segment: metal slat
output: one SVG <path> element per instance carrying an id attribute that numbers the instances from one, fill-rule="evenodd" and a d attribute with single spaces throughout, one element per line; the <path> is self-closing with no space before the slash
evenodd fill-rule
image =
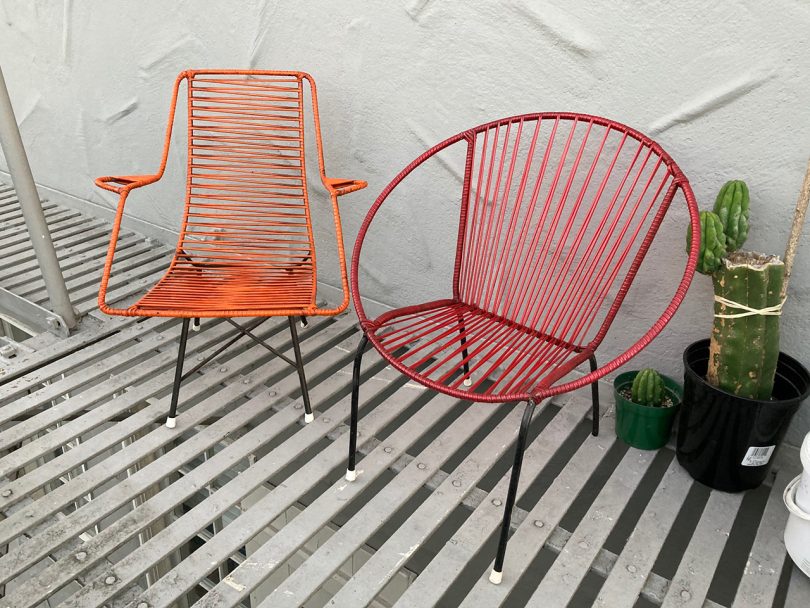
<path id="1" fill-rule="evenodd" d="M 129 388 L 129 370 L 60 404 L 80 401 L 79 406 L 74 405 L 73 409 L 83 408 L 86 404 L 88 392 L 94 395 L 99 386 L 103 386 L 105 394 L 127 388 L 120 396 L 94 408 L 82 416 L 60 426 L 56 429 L 7 455 L 0 463 L 0 475 L 8 475 L 36 458 L 55 450 L 77 436 L 136 406 L 164 389 L 172 381 L 175 371 L 171 369 L 149 379 L 141 384 Z M 6 489 L 12 489 L 11 496 L 4 497 L 0 495 L 0 510 L 17 501 L 16 497 L 28 494 L 124 440 L 150 424 L 163 419 L 168 409 L 168 397 L 158 403 L 142 409 L 127 418 L 125 425 L 117 424 L 95 436 L 92 442 L 85 442 L 8 485 Z M 191 379 L 184 383 L 182 395 L 184 402 L 209 389 L 212 382 L 223 382 L 237 373 L 238 369 L 227 367 L 221 369 L 218 375 Z M 189 340 L 189 355 L 197 348 L 206 348 L 220 341 L 223 334 L 217 332 L 218 327 L 214 327 Z M 173 348 L 171 354 L 163 352 L 139 367 L 159 371 L 154 361 L 158 359 L 170 363 L 175 356 Z M 242 365 L 250 365 L 249 360 Z"/>
<path id="2" fill-rule="evenodd" d="M 5 387 L 11 382 L 28 375 L 38 375 L 41 368 L 60 361 L 91 345 L 103 340 L 110 335 L 115 334 L 124 328 L 136 323 L 139 319 L 135 317 L 116 317 L 107 320 L 101 325 L 93 327 L 88 325 L 86 321 L 82 326 L 81 330 L 65 339 L 57 341 L 45 347 L 37 349 L 32 353 L 23 353 L 16 358 L 3 370 L 4 374 L 0 375 L 0 390 L 5 394 Z M 68 369 L 82 366 L 81 355 L 77 354 L 73 359 L 67 359 Z M 0 403 L 4 402 L 0 395 Z"/>
<path id="3" fill-rule="evenodd" d="M 0 216 L 0 239 L 22 232 L 28 233 L 21 210 L 16 212 L 10 212 Z M 61 217 L 70 212 L 69 209 L 59 208 L 52 204 L 47 205 L 42 205 L 45 217 L 50 220 L 53 218 Z M 79 212 L 73 212 L 74 215 Z"/>
<path id="4" fill-rule="evenodd" d="M 496 586 L 489 581 L 489 569 L 483 572 L 473 588 L 461 604 L 465 608 L 484 606 L 493 607 L 501 605 L 522 575 L 530 565 L 605 455 L 616 440 L 613 418 L 603 417 L 599 436 L 595 437 L 590 434 L 512 536 L 506 553 L 502 583 Z M 505 495 L 495 495 L 500 500 L 504 500 Z"/>
<path id="5" fill-rule="evenodd" d="M 702 515 L 662 604 L 662 608 L 687 607 L 702 607 L 718 563 L 743 497 L 743 493 L 731 494 L 712 490 Z"/>
<path id="6" fill-rule="evenodd" d="M 427 500 L 409 518 L 407 524 L 397 530 L 369 559 L 353 576 L 353 584 L 345 586 L 338 592 L 330 603 L 334 608 L 367 606 L 402 567 L 403 557 L 426 541 L 442 522 L 478 484 L 482 476 L 500 455 L 513 449 L 514 438 L 520 422 L 509 417 L 487 437 L 487 442 L 495 442 L 497 447 L 482 444 L 453 472 L 448 474 Z M 556 415 L 541 432 L 534 444 L 544 447 L 544 454 L 532 453 L 533 467 L 539 468 L 548 461 L 554 452 L 571 433 L 589 410 L 591 404 L 584 400 L 575 400 Z M 452 545 L 459 542 L 454 534 Z M 502 481 L 507 484 L 506 475 Z"/>
<path id="7" fill-rule="evenodd" d="M 52 237 L 54 241 L 81 232 L 88 221 L 86 217 L 84 217 L 79 214 L 73 214 L 55 219 L 49 226 Z M 0 248 L 10 256 L 17 253 L 31 251 L 31 247 L 30 238 L 27 231 L 20 233 L 16 233 L 0 242 Z"/>
<path id="8" fill-rule="evenodd" d="M 791 471 L 782 469 L 777 474 L 769 495 L 764 512 L 739 585 L 732 606 L 734 608 L 753 608 L 759 606 L 769 606 L 773 604 L 780 578 L 780 574 L 786 559 L 786 551 L 784 541 L 784 529 L 788 519 L 788 513 L 783 501 L 783 492 L 793 475 Z"/>
<path id="9" fill-rule="evenodd" d="M 355 498 L 414 442 L 426 432 L 458 402 L 440 395 L 423 406 L 382 446 L 360 463 L 358 479 L 352 485 L 342 479 L 333 484 L 289 524 L 276 533 L 268 543 L 250 554 L 242 567 L 251 570 L 251 564 L 266 564 L 262 571 L 267 575 L 280 566 L 314 533 L 326 525 L 333 516 Z M 179 592 L 189 587 L 195 581 L 193 572 L 203 573 L 207 570 L 204 558 L 215 562 L 224 560 L 268 525 L 295 502 L 295 497 L 306 493 L 306 488 L 302 484 L 313 485 L 346 459 L 346 443 L 339 440 L 318 455 L 317 459 L 305 465 L 279 487 L 264 496 L 227 528 L 226 534 L 217 535 L 212 539 L 204 556 L 192 556 L 172 572 L 170 579 L 163 580 L 145 592 L 142 599 L 156 608 L 171 605 Z M 449 429 L 439 441 L 440 446 L 444 440 L 447 450 L 466 437 L 465 431 L 483 424 L 489 415 L 466 415 L 457 421 L 456 437 L 447 437 Z M 421 476 L 428 475 L 438 467 L 443 456 L 438 454 L 439 461 L 418 471 Z M 403 480 L 397 485 L 404 491 L 411 487 L 414 492 L 421 484 L 414 486 Z M 389 399 L 374 412 L 393 405 Z M 231 587 L 239 587 L 230 576 L 226 579 Z M 250 592 L 250 588 L 241 588 L 242 597 Z M 406 405 L 395 408 L 400 411 L 407 409 Z M 320 557 L 317 564 L 324 565 L 324 559 Z M 399 505 L 402 501 L 398 500 L 390 504 Z M 358 521 L 356 516 L 350 523 Z"/>
<path id="10" fill-rule="evenodd" d="M 497 408 L 472 406 L 467 408 L 401 472 L 371 499 L 288 578 L 259 604 L 260 608 L 298 606 L 304 602 L 405 503 L 417 492 L 472 435 L 495 415 Z M 333 485 L 332 491 L 324 494 L 312 505 L 314 521 L 310 521 L 306 510 L 273 537 L 261 551 L 264 556 L 270 555 L 277 543 L 282 543 L 281 555 L 289 555 L 339 511 L 341 506 L 355 498 L 401 454 L 408 450 L 455 402 L 443 395 L 435 397 L 415 415 L 359 463 L 357 479 L 352 485 L 343 480 Z M 507 448 L 519 425 L 521 413 L 516 407 L 463 463 L 452 475 L 456 490 L 462 493 L 469 490 Z M 400 558 L 403 563 L 419 546 L 414 544 Z M 431 412 L 431 416 L 423 416 L 421 412 Z"/>
<path id="11" fill-rule="evenodd" d="M 0 194 L 0 222 L 15 221 L 24 219 L 19 205 L 19 201 L 15 195 L 10 197 L 8 194 Z M 46 212 L 56 207 L 56 204 L 48 200 L 42 200 L 42 207 Z"/>
<path id="12" fill-rule="evenodd" d="M 174 322 L 170 319 L 153 319 L 140 323 L 134 324 L 126 328 L 117 335 L 115 340 L 105 341 L 90 348 L 86 359 L 82 360 L 61 359 L 50 365 L 41 368 L 32 374 L 20 378 L 4 386 L 1 402 L 6 404 L 0 411 L 0 424 L 7 423 L 49 404 L 53 400 L 101 377 L 107 377 L 119 367 L 128 366 L 135 357 L 157 347 L 154 343 L 158 334 L 152 333 Z M 108 355 L 105 359 L 88 365 L 91 357 Z M 150 336 L 152 341 L 144 344 L 144 339 Z M 0 446 L 4 434 L 0 432 Z"/>
<path id="13" fill-rule="evenodd" d="M 109 236 L 104 232 L 99 231 L 96 236 L 89 239 L 80 238 L 76 243 L 61 247 L 59 242 L 55 243 L 57 257 L 61 268 L 66 268 L 62 264 L 67 264 L 73 259 L 81 255 L 102 256 L 106 256 L 107 247 L 109 243 Z M 23 276 L 31 273 L 36 277 L 42 277 L 35 257 L 26 257 L 22 256 L 18 263 L 13 266 L 15 273 L 11 279 L 17 279 L 18 275 Z M 128 237 L 135 238 L 134 235 L 120 235 L 120 240 Z M 69 239 L 70 244 L 76 239 Z"/>
<path id="14" fill-rule="evenodd" d="M 23 220 L 19 225 L 13 222 L 7 225 L 0 226 L 0 248 L 5 248 L 26 241 L 30 238 L 28 234 L 27 228 Z M 57 228 L 62 225 L 81 216 L 80 212 L 63 208 L 53 208 L 44 213 L 49 225 Z"/>
<path id="15" fill-rule="evenodd" d="M 0 544 L 4 544 L 30 526 L 59 509 L 60 505 L 68 504 L 91 491 L 113 476 L 133 466 L 139 461 L 167 445 L 173 438 L 180 435 L 182 431 L 173 431 L 159 427 L 157 431 L 140 438 L 127 446 L 127 450 L 115 454 L 106 459 L 104 467 L 95 467 L 69 483 L 54 490 L 37 502 L 37 509 L 16 514 L 0 522 Z M 282 362 L 272 362 L 265 368 L 234 380 L 239 386 L 221 392 L 184 412 L 179 420 L 183 422 L 182 428 L 186 429 L 195 424 L 200 424 L 217 411 L 228 405 L 221 400 L 239 398 L 245 392 L 249 392 L 278 373 Z M 100 499 L 62 522 L 56 537 L 61 538 L 68 534 L 67 524 L 76 521 L 81 530 L 95 523 L 86 521 L 98 509 L 102 509 L 108 498 L 114 497 L 118 492 L 112 491 L 104 494 L 106 498 Z M 262 347 L 254 346 L 240 356 L 242 361 L 251 362 Z M 33 542 L 30 549 L 21 549 L 15 560 L 17 567 L 29 551 L 35 552 L 39 543 Z M 318 333 L 314 339 L 315 347 L 319 347 L 319 342 L 333 337 L 334 332 L 324 331 Z M 125 484 L 127 488 L 136 482 L 133 475 Z M 229 365 L 238 365 L 240 361 L 236 359 L 229 361 Z M 139 471 L 137 480 L 146 475 Z M 4 561 L 0 557 L 0 571 Z"/>
<path id="16" fill-rule="evenodd" d="M 91 221 L 81 228 L 72 230 L 67 234 L 53 235 L 54 243 L 57 253 L 57 258 L 59 258 L 59 252 L 60 248 L 72 247 L 96 238 L 104 236 L 109 240 L 109 230 L 102 222 L 96 221 Z M 0 261 L 0 270 L 6 270 L 9 268 L 17 268 L 21 264 L 35 259 L 34 254 L 30 247 L 20 246 L 13 251 L 5 251 L 3 257 Z"/>
<path id="17" fill-rule="evenodd" d="M 446 590 L 456 579 L 464 564 L 473 558 L 492 533 L 499 529 L 502 518 L 502 507 L 493 505 L 493 500 L 500 500 L 507 492 L 509 481 L 508 471 L 488 496 L 482 491 L 477 503 L 470 505 L 474 512 L 454 534 L 452 542 L 445 545 L 398 600 L 397 606 L 413 608 L 436 604 Z M 569 429 L 580 422 L 591 406 L 590 400 L 574 395 L 555 417 L 544 432 L 543 440 L 534 441 L 526 448 L 517 498 L 518 503 L 532 482 L 539 476 L 550 460 L 569 435 Z"/>
<path id="18" fill-rule="evenodd" d="M 342 425 L 340 421 L 348 410 L 348 397 L 344 396 L 339 402 L 253 464 L 248 469 L 215 492 L 141 547 L 118 562 L 113 570 L 98 582 L 103 583 L 106 576 L 114 576 L 117 580 L 109 584 L 96 584 L 82 590 L 73 596 L 64 606 L 99 606 L 127 585 L 132 584 L 148 565 L 188 541 L 201 528 L 221 515 L 231 506 L 253 492 L 267 480 L 296 459 L 306 448 L 316 444 L 330 432 Z M 322 451 L 295 475 L 276 489 L 275 500 L 295 502 L 304 491 L 346 458 L 345 444 L 340 442 L 332 444 Z M 389 400 L 386 407 L 377 407 L 363 419 L 369 432 L 377 432 L 401 414 L 403 406 Z M 206 573 L 198 572 L 195 576 L 202 578 Z M 200 467 L 214 460 L 217 454 Z M 211 570 L 216 568 L 216 564 L 209 564 Z M 230 525 L 224 533 L 229 533 Z"/>
<path id="19" fill-rule="evenodd" d="M 84 287 L 98 286 L 99 278 L 105 262 L 106 254 L 101 248 L 97 248 L 92 251 L 60 263 L 60 267 L 67 284 L 72 292 Z M 120 245 L 120 259 L 117 252 L 114 271 L 118 269 L 118 262 L 122 262 L 122 267 L 131 266 L 140 262 L 147 262 L 159 257 L 168 255 L 168 249 L 161 247 L 155 247 L 143 241 L 132 239 Z M 43 282 L 29 279 L 11 287 L 14 291 L 35 301 L 42 300 Z"/>
<path id="20" fill-rule="evenodd" d="M 20 418 L 23 414 L 32 413 L 33 415 L 0 433 L 0 450 L 8 449 L 70 416 L 85 410 L 129 385 L 148 377 L 161 368 L 172 363 L 172 353 L 166 351 L 156 355 L 141 364 L 133 365 L 133 361 L 156 352 L 165 340 L 175 338 L 179 333 L 176 323 L 163 334 L 149 330 L 140 341 L 82 370 L 50 384 L 0 409 L 0 424 Z M 10 460 L 19 463 L 19 469 L 37 456 L 27 454 L 33 447 L 32 443 L 24 448 L 17 449 Z M 76 388 L 103 378 L 105 380 L 87 390 L 81 392 L 77 397 L 65 400 L 56 405 L 51 403 Z M 8 475 L 8 470 L 0 465 L 0 475 Z M 167 326 L 171 321 L 164 321 Z"/>
<path id="21" fill-rule="evenodd" d="M 678 464 L 677 459 L 673 459 L 639 520 L 612 568 L 594 603 L 598 608 L 612 608 L 616 606 L 632 606 L 639 596 L 643 594 L 643 589 L 657 557 L 693 483 L 692 479 Z"/>
<path id="22" fill-rule="evenodd" d="M 566 606 L 579 586 L 619 517 L 628 504 L 630 498 L 653 461 L 654 453 L 630 448 L 601 490 L 581 522 L 567 543 L 564 549 L 544 576 L 528 603 L 527 608 L 539 608 L 545 606 Z"/>
<path id="23" fill-rule="evenodd" d="M 98 262 L 103 263 L 107 250 L 100 246 L 68 257 L 64 256 L 59 257 L 60 266 L 66 279 L 72 278 L 88 271 L 92 268 L 91 264 Z M 32 263 L 31 267 L 22 266 L 15 268 L 15 274 L 3 277 L 3 286 L 18 293 L 22 293 L 20 288 L 33 289 L 41 287 L 44 283 L 36 265 Z M 133 235 L 120 240 L 119 245 L 123 256 L 131 256 L 132 249 L 139 252 L 151 249 L 153 245 Z"/>
<path id="24" fill-rule="evenodd" d="M 790 576 L 788 590 L 784 608 L 806 608 L 810 602 L 810 578 L 801 571 L 801 570 L 788 559 L 788 567 L 792 569 Z"/>
<path id="25" fill-rule="evenodd" d="M 251 453 L 251 441 L 245 435 L 228 454 L 217 455 L 207 461 L 205 467 L 209 470 L 216 465 L 221 466 L 205 483 L 198 479 L 199 475 L 188 476 L 153 497 L 131 513 L 112 524 L 84 545 L 82 551 L 96 559 L 107 554 L 140 530 L 181 502 L 215 477 Z M 100 497 L 67 518 L 71 526 L 69 530 L 49 530 L 47 536 L 61 537 L 65 534 L 75 535 L 93 524 L 96 519 L 113 512 L 121 502 L 125 503 L 144 488 L 127 487 L 134 481 L 145 480 L 145 488 L 162 477 L 147 476 L 162 468 L 163 476 L 176 470 L 184 460 L 178 460 L 178 454 L 188 450 L 185 442 L 175 451 L 171 451 L 127 480 L 110 493 L 104 493 Z M 189 430 L 192 420 L 199 422 L 215 411 L 227 406 L 246 392 L 253 390 L 285 364 L 279 361 L 277 365 L 239 380 L 192 409 L 197 411 L 196 418 L 185 421 L 183 430 Z M 51 590 L 67 583 L 96 560 L 72 560 L 65 563 L 58 563 L 44 571 L 35 579 L 27 584 L 25 597 L 18 600 L 33 605 L 45 597 Z M 245 413 L 252 410 L 258 415 L 267 408 L 268 399 L 288 402 L 288 398 L 276 397 L 277 390 L 266 389 L 240 408 L 238 415 L 230 418 L 240 421 L 236 428 L 247 423 L 252 418 L 243 418 Z M 153 441 L 163 440 L 159 448 L 181 433 L 161 427 L 145 436 Z M 274 417 L 251 434 L 262 442 L 268 442 L 274 435 L 271 431 L 278 422 Z M 36 551 L 28 552 L 14 560 L 14 566 L 21 569 L 20 559 L 25 558 L 26 562 L 35 562 L 48 547 L 39 546 Z M 336 326 L 332 331 L 320 331 L 320 340 L 325 341 L 341 335 L 348 328 Z M 294 389 L 293 378 L 297 385 L 297 376 L 288 375 L 285 389 L 288 394 Z M 136 461 L 150 453 L 148 442 L 132 460 Z M 295 424 L 301 417 L 301 412 L 289 407 L 293 415 L 289 424 Z M 243 353 L 242 358 L 248 361 L 255 358 L 255 352 Z M 183 412 L 179 422 L 185 418 L 187 413 Z M 137 446 L 143 438 L 130 446 Z M 121 496 L 121 491 L 127 491 L 127 495 Z M 73 481 L 81 481 L 83 475 Z M 113 456 L 104 463 L 117 457 Z"/>

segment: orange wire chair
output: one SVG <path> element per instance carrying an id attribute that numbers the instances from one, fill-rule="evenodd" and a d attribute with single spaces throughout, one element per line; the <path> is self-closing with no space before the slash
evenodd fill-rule
<path id="1" fill-rule="evenodd" d="M 296 328 L 295 318 L 336 315 L 348 307 L 349 291 L 337 197 L 366 187 L 365 181 L 329 178 L 325 172 L 315 81 L 309 74 L 293 71 L 187 70 L 175 80 L 161 163 L 155 175 L 100 176 L 95 184 L 120 195 L 99 292 L 99 309 L 109 315 L 174 317 L 183 318 L 172 399 L 166 426 L 175 427 L 180 383 L 243 336 L 249 336 L 298 369 L 307 422 L 313 420 Z M 127 309 L 108 306 L 106 296 L 126 199 L 132 190 L 160 180 L 166 168 L 178 95 L 182 81 L 187 81 L 188 147 L 185 206 L 176 250 L 166 273 L 145 295 Z M 336 308 L 322 308 L 317 305 L 316 255 L 306 180 L 304 106 L 305 82 L 309 85 L 321 181 L 330 195 L 340 268 L 343 300 Z M 184 375 L 183 362 L 190 321 L 194 319 L 193 330 L 199 330 L 199 318 L 226 318 L 238 330 L 234 338 Z M 270 316 L 288 316 L 296 361 L 278 352 L 252 333 L 260 323 Z M 233 321 L 232 317 L 260 317 L 245 327 Z"/>
<path id="2" fill-rule="evenodd" d="M 469 129 L 432 147 L 406 166 L 380 194 L 360 227 L 352 258 L 351 291 L 363 333 L 356 352 L 353 374 L 347 481 L 355 480 L 361 361 L 369 343 L 395 368 L 427 387 L 462 400 L 489 403 L 527 402 L 517 439 L 496 557 L 489 580 L 500 584 L 528 429 L 537 405 L 551 397 L 591 385 L 593 404 L 593 434 L 598 435 L 599 411 L 597 380 L 627 362 L 659 334 L 681 304 L 696 269 L 700 238 L 698 207 L 686 176 L 659 144 L 632 128 L 601 117 L 571 113 L 538 113 L 501 119 Z M 391 310 L 373 319 L 366 315 L 361 298 L 358 270 L 362 246 L 377 212 L 395 188 L 424 162 L 454 145 L 466 157 L 459 202 L 454 271 L 447 298 Z M 676 195 L 685 233 L 688 222 L 692 229 L 690 252 L 675 294 L 652 327 L 622 353 L 599 367 L 594 354 L 607 333 Z M 587 361 L 591 372 L 573 380 L 565 376 Z"/>

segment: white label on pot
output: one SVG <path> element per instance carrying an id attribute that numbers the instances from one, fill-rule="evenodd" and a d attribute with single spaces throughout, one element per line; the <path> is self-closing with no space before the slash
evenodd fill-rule
<path id="1" fill-rule="evenodd" d="M 768 463 L 772 454 L 775 449 L 776 445 L 771 445 L 772 446 L 749 447 L 742 461 L 742 466 L 761 466 Z"/>

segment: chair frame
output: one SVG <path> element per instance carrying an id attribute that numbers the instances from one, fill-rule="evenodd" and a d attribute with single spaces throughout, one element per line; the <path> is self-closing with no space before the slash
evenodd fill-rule
<path id="1" fill-rule="evenodd" d="M 350 297 L 342 231 L 337 198 L 366 187 L 366 181 L 326 177 L 316 85 L 311 74 L 298 71 L 250 70 L 225 70 L 187 70 L 180 73 L 174 82 L 160 166 L 154 174 L 98 177 L 95 181 L 96 185 L 119 196 L 98 296 L 99 309 L 105 314 L 123 316 L 157 316 L 182 318 L 182 324 L 170 407 L 166 422 L 166 427 L 175 428 L 181 383 L 245 335 L 297 369 L 305 410 L 304 420 L 308 423 L 314 419 L 310 401 L 295 319 L 299 319 L 304 327 L 308 316 L 334 316 L 348 308 Z M 236 311 L 227 309 L 208 310 L 203 315 L 198 311 L 168 308 L 145 313 L 134 306 L 127 308 L 117 308 L 107 304 L 107 292 L 126 201 L 131 191 L 155 183 L 163 177 L 167 164 L 180 86 L 186 80 L 189 86 L 188 104 L 189 126 L 191 130 L 191 80 L 198 75 L 237 76 L 284 76 L 296 78 L 303 94 L 303 81 L 309 84 L 320 178 L 329 195 L 332 208 L 340 268 L 343 299 L 336 307 L 326 308 L 315 305 L 299 308 L 283 308 L 261 307 Z M 201 318 L 226 318 L 236 329 L 236 334 L 192 369 L 184 373 L 183 366 L 189 330 L 199 331 Z M 291 360 L 255 335 L 253 331 L 269 316 L 287 316 L 295 359 Z M 185 228 L 191 197 L 190 181 L 186 188 L 183 224 Z M 172 261 L 172 267 L 179 257 L 189 258 L 181 248 L 183 230 Z M 234 321 L 232 317 L 260 317 L 246 326 Z M 187 153 L 191 159 L 193 141 L 189 138 Z M 303 191 L 309 206 L 304 169 Z M 300 127 L 304 129 L 303 104 Z M 301 159 L 305 162 L 302 140 Z"/>
<path id="2" fill-rule="evenodd" d="M 620 367 L 646 347 L 663 329 L 673 316 L 684 298 L 696 269 L 700 239 L 700 225 L 698 207 L 687 178 L 667 153 L 649 137 L 625 125 L 605 118 L 584 114 L 548 112 L 515 116 L 489 122 L 462 132 L 430 148 L 411 162 L 384 188 L 362 222 L 354 247 L 351 266 L 351 293 L 363 333 L 356 351 L 353 370 L 348 462 L 346 476 L 348 482 L 357 479 L 356 465 L 360 376 L 363 355 L 370 342 L 386 361 L 405 375 L 436 391 L 467 401 L 495 403 L 526 403 L 516 441 L 508 491 L 505 503 L 497 552 L 489 580 L 496 585 L 502 581 L 504 562 L 520 475 L 530 424 L 537 407 L 549 398 L 591 385 L 592 401 L 592 434 L 597 436 L 599 429 L 599 403 L 598 380 Z M 359 288 L 359 261 L 364 240 L 376 213 L 397 185 L 425 161 L 453 144 L 466 140 L 468 148 L 456 258 L 453 279 L 453 301 L 460 300 L 459 279 L 469 187 L 469 169 L 476 135 L 497 125 L 546 118 L 587 120 L 610 129 L 619 129 L 656 152 L 666 165 L 673 179 L 655 217 L 659 225 L 678 189 L 682 192 L 687 204 L 692 235 L 688 258 L 683 275 L 672 299 L 656 322 L 626 351 L 599 368 L 595 351 L 607 333 L 653 240 L 657 226 L 646 237 L 630 266 L 618 292 L 594 338 L 586 346 L 575 348 L 578 356 L 564 366 L 565 374 L 587 360 L 591 371 L 577 379 L 554 385 L 564 374 L 560 373 L 546 386 L 537 387 L 534 391 L 512 394 L 508 400 L 445 386 L 429 379 L 415 377 L 414 372 L 390 354 L 378 341 L 373 331 L 383 322 L 405 311 L 419 312 L 420 306 L 406 307 L 387 312 L 375 319 L 369 319 L 365 313 Z M 463 361 L 468 359 L 463 327 L 459 329 Z M 470 374 L 464 362 L 464 375 Z"/>

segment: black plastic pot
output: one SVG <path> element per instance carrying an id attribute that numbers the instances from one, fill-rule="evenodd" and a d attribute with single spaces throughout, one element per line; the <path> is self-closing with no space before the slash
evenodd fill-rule
<path id="1" fill-rule="evenodd" d="M 764 481 L 770 468 L 775 450 L 781 442 L 793 416 L 810 391 L 810 372 L 793 357 L 779 353 L 772 400 L 755 400 L 738 397 L 708 384 L 705 379 L 709 356 L 709 339 L 693 343 L 684 352 L 684 393 L 677 436 L 677 456 L 680 463 L 694 479 L 712 488 L 729 492 L 737 492 L 757 487 Z"/>

